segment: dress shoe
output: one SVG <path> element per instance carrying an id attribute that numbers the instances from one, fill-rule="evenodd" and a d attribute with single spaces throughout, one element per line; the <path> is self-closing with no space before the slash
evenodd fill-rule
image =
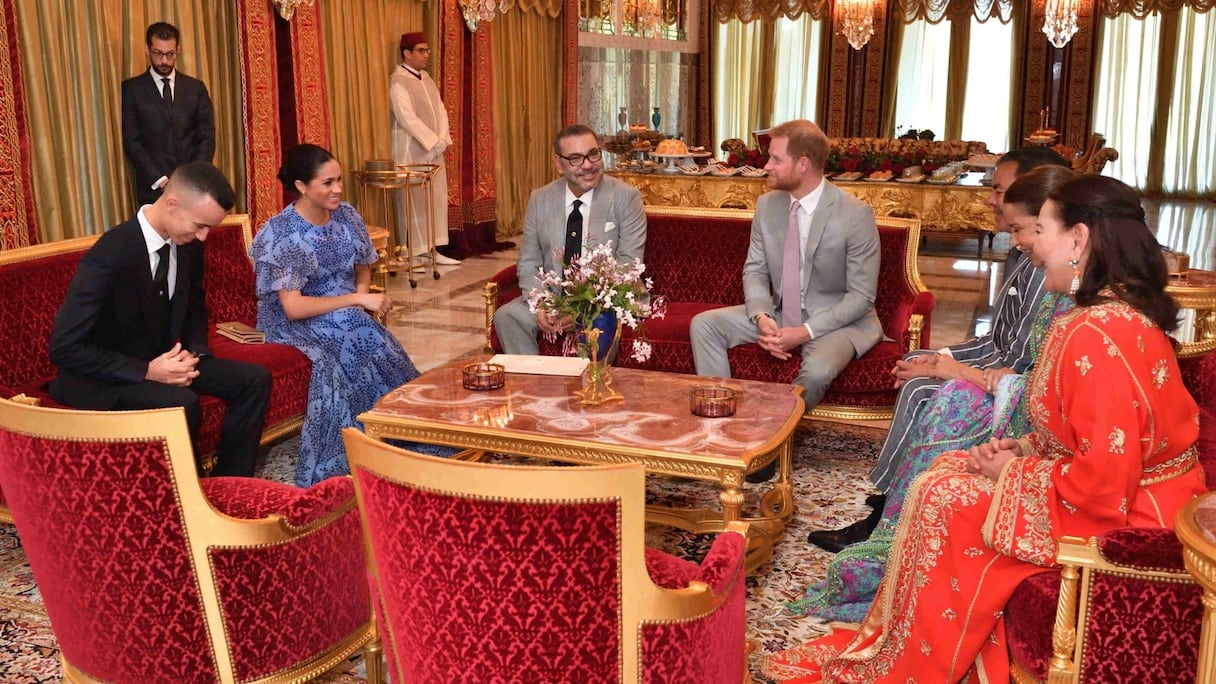
<path id="1" fill-rule="evenodd" d="M 770 463 L 757 470 L 745 475 L 745 482 L 754 484 L 766 482 L 772 478 L 775 474 L 777 469 L 777 463 L 778 459 L 774 458 Z"/>
<path id="2" fill-rule="evenodd" d="M 811 532 L 808 536 L 808 542 L 832 553 L 837 553 L 849 545 L 867 540 L 882 519 L 882 507 L 874 509 L 868 517 L 838 530 L 821 530 Z"/>

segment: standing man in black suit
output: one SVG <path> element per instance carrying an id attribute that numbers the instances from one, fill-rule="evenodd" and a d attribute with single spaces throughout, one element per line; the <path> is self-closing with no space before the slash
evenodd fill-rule
<path id="1" fill-rule="evenodd" d="M 205 84 L 175 70 L 179 50 L 180 34 L 176 27 L 163 21 L 148 26 L 145 36 L 146 51 L 151 65 L 149 71 L 122 82 L 122 131 L 124 152 L 134 168 L 138 205 L 150 204 L 160 196 L 169 177 L 177 166 L 194 161 L 212 161 L 215 149 L 215 132 L 212 105 Z"/>
<path id="2" fill-rule="evenodd" d="M 199 395 L 216 396 L 227 404 L 213 475 L 252 476 L 271 385 L 271 373 L 262 366 L 213 357 L 207 341 L 208 320 L 203 287 L 203 243 L 211 226 L 221 223 L 235 201 L 234 192 L 224 175 L 208 162 L 191 162 L 174 170 L 161 196 L 152 204 L 143 206 L 134 218 L 107 231 L 82 258 L 53 325 L 49 347 L 51 361 L 59 368 L 59 376 L 50 384 L 50 393 L 58 403 L 77 408 L 99 410 L 127 410 L 183 406 L 191 434 L 196 441 L 201 418 Z"/>

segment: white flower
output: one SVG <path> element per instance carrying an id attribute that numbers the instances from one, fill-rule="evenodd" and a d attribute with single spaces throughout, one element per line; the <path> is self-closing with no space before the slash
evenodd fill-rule
<path id="1" fill-rule="evenodd" d="M 632 358 L 640 363 L 644 363 L 650 358 L 652 351 L 651 343 L 636 339 L 632 341 Z"/>

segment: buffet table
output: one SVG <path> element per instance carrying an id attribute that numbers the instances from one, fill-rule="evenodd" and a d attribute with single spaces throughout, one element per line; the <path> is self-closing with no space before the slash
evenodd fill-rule
<path id="1" fill-rule="evenodd" d="M 977 258 L 982 252 L 983 238 L 987 237 L 991 246 L 993 234 L 993 212 L 986 203 L 991 190 L 980 183 L 981 173 L 974 172 L 963 175 L 955 184 L 937 185 L 927 183 L 873 182 L 834 182 L 837 186 L 871 205 L 878 216 L 912 217 L 921 219 L 921 235 L 977 237 Z M 766 178 L 702 176 L 656 172 L 647 173 L 625 172 L 612 170 L 611 174 L 639 189 L 647 206 L 754 209 L 757 197 L 768 190 Z"/>

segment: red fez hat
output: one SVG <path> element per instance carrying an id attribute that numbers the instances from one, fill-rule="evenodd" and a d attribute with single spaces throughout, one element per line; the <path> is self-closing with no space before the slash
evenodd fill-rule
<path id="1" fill-rule="evenodd" d="M 427 39 L 424 33 L 420 32 L 410 32 L 401 35 L 399 50 L 412 50 L 416 45 L 427 43 Z"/>

